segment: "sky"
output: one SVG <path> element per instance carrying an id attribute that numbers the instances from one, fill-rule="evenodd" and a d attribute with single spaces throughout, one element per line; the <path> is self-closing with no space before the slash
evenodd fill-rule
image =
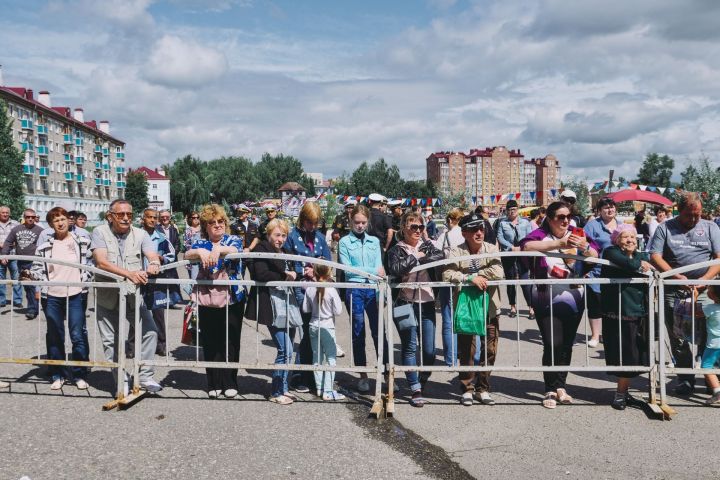
<path id="1" fill-rule="evenodd" d="M 460 151 L 501 145 L 522 151 L 527 158 L 557 155 L 564 177 L 602 181 L 611 167 L 617 175 L 632 179 L 648 151 L 667 154 L 676 159 L 676 175 L 689 162 L 704 154 L 720 165 L 720 2 L 709 0 L 496 1 L 444 0 L 285 1 L 277 0 L 37 0 L 32 2 L 0 0 L 0 61 L 5 85 L 51 91 L 53 106 L 84 107 L 85 119 L 110 120 L 112 134 L 126 142 L 127 165 L 155 167 L 190 153 L 204 160 L 233 155 L 259 160 L 263 153 L 292 155 L 301 160 L 307 172 L 322 172 L 326 178 L 353 171 L 361 162 L 383 158 L 398 165 L 406 178 L 425 178 L 425 160 L 433 151 Z"/>

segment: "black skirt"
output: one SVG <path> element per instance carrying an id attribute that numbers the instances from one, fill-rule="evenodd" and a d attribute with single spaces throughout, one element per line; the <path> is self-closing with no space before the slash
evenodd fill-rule
<path id="1" fill-rule="evenodd" d="M 635 317 L 631 319 L 624 317 L 619 322 L 616 315 L 602 315 L 602 332 L 604 343 L 606 366 L 621 366 L 621 352 L 622 354 L 622 366 L 649 366 L 648 350 L 647 317 Z M 642 372 L 607 372 L 611 375 L 624 378 L 632 378 L 638 376 Z"/>

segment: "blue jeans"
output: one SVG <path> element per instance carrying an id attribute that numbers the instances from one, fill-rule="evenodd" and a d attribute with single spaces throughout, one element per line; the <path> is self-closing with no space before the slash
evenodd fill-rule
<path id="1" fill-rule="evenodd" d="M 309 325 L 309 331 L 313 354 L 313 365 L 323 365 L 326 361 L 329 366 L 336 366 L 336 345 L 335 328 L 319 327 L 316 325 Z M 331 393 L 334 389 L 334 371 L 314 371 L 316 390 L 322 393 Z"/>
<path id="2" fill-rule="evenodd" d="M 0 264 L 0 280 L 3 280 L 7 279 L 7 270 L 10 270 L 10 279 L 14 280 L 18 280 L 19 276 L 19 271 L 17 261 L 13 260 L 7 262 L 7 265 Z M 16 284 L 12 286 L 12 301 L 14 305 L 22 305 L 22 288 L 20 284 Z M 3 305 L 7 300 L 7 296 L 6 285 L 0 285 L 0 305 Z"/>
<path id="3" fill-rule="evenodd" d="M 378 350 L 378 341 L 379 329 L 377 295 L 375 289 L 368 289 L 355 288 L 346 290 L 345 294 L 346 308 L 351 313 L 352 323 L 352 335 L 353 361 L 355 366 L 366 366 L 365 337 L 365 314 L 367 313 L 368 321 L 376 353 Z M 388 364 L 388 349 L 387 340 L 383 337 L 384 346 L 383 363 Z"/>
<path id="4" fill-rule="evenodd" d="M 36 299 L 36 295 L 37 287 L 33 285 L 29 286 L 24 285 L 23 288 L 24 289 L 27 302 L 26 315 L 37 315 L 39 308 L 38 300 Z M 32 266 L 32 262 L 18 262 L 18 267 L 20 271 L 25 269 L 30 270 Z"/>
<path id="5" fill-rule="evenodd" d="M 65 329 L 64 324 L 67 312 L 68 329 L 72 345 L 72 361 L 87 361 L 89 357 L 89 345 L 85 317 L 83 309 L 83 293 L 67 297 L 59 297 L 49 296 L 42 300 L 43 308 L 47 322 L 46 344 L 48 360 L 65 360 Z M 53 381 L 65 377 L 63 367 L 51 365 L 48 369 Z M 87 375 L 88 368 L 75 366 L 70 368 L 73 379 L 84 379 Z"/>
<path id="6" fill-rule="evenodd" d="M 442 326 L 442 336 L 445 364 L 448 366 L 455 364 L 458 357 L 457 348 L 457 335 L 453 333 L 453 320 L 451 303 L 452 303 L 452 287 L 441 287 L 439 290 L 439 297 L 441 310 Z"/>
<path id="7" fill-rule="evenodd" d="M 434 302 L 414 303 L 415 316 L 419 321 L 420 328 L 417 327 L 399 331 L 401 342 L 401 358 L 403 366 L 416 366 L 420 365 L 427 366 L 433 365 L 435 361 L 435 311 Z M 421 389 L 430 376 L 430 372 L 407 371 L 406 376 L 411 392 Z M 418 343 L 418 333 L 422 339 Z M 407 303 L 400 300 L 398 304 Z M 421 350 L 417 348 L 421 343 Z"/>
<path id="8" fill-rule="evenodd" d="M 290 364 L 293 353 L 293 340 L 295 333 L 295 329 L 290 327 L 289 332 L 285 329 L 281 329 L 269 326 L 269 331 L 277 350 L 277 355 L 274 363 L 277 365 L 282 364 Z M 288 392 L 288 370 L 274 370 L 272 374 L 272 389 L 271 396 L 276 397 L 284 394 Z"/>

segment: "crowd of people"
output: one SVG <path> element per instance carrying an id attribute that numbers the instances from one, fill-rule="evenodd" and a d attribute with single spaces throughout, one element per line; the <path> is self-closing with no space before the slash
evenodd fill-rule
<path id="1" fill-rule="evenodd" d="M 37 256 L 38 260 L 0 260 L 0 278 L 67 283 L 63 286 L 13 285 L 10 302 L 4 284 L 0 291 L 0 305 L 23 309 L 21 287 L 26 292 L 25 318 L 35 320 L 41 305 L 47 324 L 47 359 L 65 359 L 65 321 L 70 335 L 72 360 L 88 361 L 87 316 L 89 270 L 71 264 L 97 267 L 141 288 L 142 295 L 127 295 L 127 320 L 134 326 L 134 302 L 140 302 L 141 359 L 166 354 L 165 317 L 167 309 L 191 300 L 197 307 L 199 342 L 205 362 L 238 362 L 243 318 L 265 325 L 276 349 L 275 364 L 336 365 L 336 358 L 343 355 L 336 341 L 335 320 L 345 306 L 351 320 L 352 363 L 357 366 L 366 366 L 366 321 L 377 354 L 380 340 L 384 342 L 384 363 L 391 353 L 380 330 L 377 291 L 363 286 L 388 275 L 396 283 L 421 285 L 392 289 L 393 320 L 400 340 L 399 364 L 408 367 L 435 365 L 437 314 L 440 310 L 443 362 L 449 366 L 494 365 L 498 350 L 503 294 L 509 307 L 504 313 L 512 317 L 520 315 L 518 293 L 525 298 L 528 319 L 536 321 L 543 347 L 542 366 L 569 366 L 581 319 L 587 314 L 591 331 L 587 347 L 596 349 L 602 341 L 608 366 L 649 366 L 648 289 L 647 283 L 573 285 L 572 278 L 633 278 L 720 258 L 720 227 L 703 216 L 701 196 L 688 192 L 679 197 L 675 218 L 659 207 L 650 223 L 642 219 L 630 224 L 618 219 L 616 202 L 605 196 L 598 201 L 590 218 L 579 216 L 574 192 L 567 190 L 546 208 L 536 208 L 527 219 L 520 215 L 517 201 L 507 201 L 503 216 L 493 219 L 482 206 L 470 211 L 450 209 L 443 230 L 419 205 L 404 209 L 379 194 L 369 195 L 367 205 L 349 200 L 327 230 L 318 202 L 305 202 L 294 225 L 279 217 L 275 206 L 267 208 L 264 222 L 252 222 L 248 206 L 238 205 L 234 224 L 223 207 L 212 203 L 187 214 L 182 233 L 172 224 L 170 211 L 144 210 L 138 227 L 133 226 L 133 207 L 125 199 L 111 202 L 105 222 L 88 232 L 84 215 L 55 206 L 47 215 L 44 230 L 34 210 L 23 211 L 22 224 L 12 220 L 8 207 L 0 206 L 0 240 L 3 254 Z M 705 368 L 716 367 L 720 356 L 720 288 L 700 286 L 665 287 L 665 319 L 675 364 L 679 367 L 693 366 L 693 341 Z M 296 371 L 274 369 L 269 400 L 284 406 L 297 400 L 295 392 L 313 392 L 326 401 L 342 400 L 331 371 Z M 134 332 L 119 340 L 118 289 L 96 288 L 98 328 L 106 360 L 116 361 L 119 347 L 134 355 Z M 175 261 L 183 251 L 190 277 L 199 280 L 241 280 L 247 273 L 253 281 L 315 281 L 307 287 L 251 287 L 201 284 L 184 288 L 154 286 L 149 277 L 179 278 L 176 270 L 159 268 Z M 461 405 L 493 404 L 489 372 L 460 372 Z M 243 261 L 226 255 L 242 252 L 285 253 L 314 259 L 333 260 L 366 274 L 338 271 L 337 278 L 358 288 L 335 289 L 332 269 L 314 262 L 285 261 L 269 256 Z M 542 405 L 549 409 L 574 402 L 567 384 L 567 371 L 545 370 Z M 207 396 L 232 398 L 238 395 L 238 370 L 223 368 L 207 368 Z M 52 390 L 72 380 L 79 389 L 88 388 L 86 367 L 49 367 Z M 422 407 L 430 372 L 406 369 L 411 406 Z M 639 373 L 619 372 L 612 407 L 621 410 L 638 401 L 629 394 L 630 379 Z M 702 321 L 697 338 L 690 338 L 679 313 L 689 304 Z M 712 280 L 719 276 L 720 264 L 675 275 L 675 279 Z M 556 283 L 523 285 L 519 292 L 509 283 L 504 291 L 488 282 L 505 279 L 558 279 Z M 162 389 L 150 365 L 140 368 L 140 386 L 153 394 Z M 720 383 L 715 375 L 707 375 L 708 405 L 720 406 Z M 695 376 L 682 375 L 675 390 L 680 395 L 695 391 Z M 511 252 L 564 253 L 572 256 L 512 257 Z M 362 373 L 355 386 L 361 394 L 370 390 L 370 380 Z M 581 261 L 582 257 L 607 259 L 610 266 Z M 457 329 L 460 312 L 471 312 L 468 323 Z M 429 282 L 449 282 L 455 286 L 433 288 Z M 443 260 L 442 267 L 417 268 Z M 41 259 L 61 260 L 66 263 L 48 263 Z M 97 273 L 96 281 L 109 280 Z"/>

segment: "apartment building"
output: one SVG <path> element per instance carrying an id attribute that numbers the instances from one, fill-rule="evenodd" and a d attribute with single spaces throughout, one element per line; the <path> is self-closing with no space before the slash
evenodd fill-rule
<path id="1" fill-rule="evenodd" d="M 152 169 L 143 166 L 138 168 L 137 170 L 129 169 L 128 173 L 135 171 L 141 173 L 146 177 L 148 184 L 148 206 L 160 210 L 171 208 L 170 183 L 170 178 L 166 176 L 164 170 L 156 168 Z"/>
<path id="2" fill-rule="evenodd" d="M 11 124 L 13 143 L 24 156 L 23 171 L 25 180 L 24 187 L 27 206 L 36 210 L 42 219 L 51 208 L 58 205 L 86 213 L 90 221 L 99 220 L 112 200 L 123 197 L 126 184 L 124 142 L 111 135 L 109 121 L 85 120 L 83 108 L 57 107 L 52 106 L 50 92 L 40 91 L 36 99 L 32 88 L 2 86 L 0 78 L 0 100 L 5 102 Z"/>
<path id="3" fill-rule="evenodd" d="M 468 153 L 443 151 L 432 153 L 426 160 L 427 178 L 437 184 L 440 194 L 446 196 L 463 192 L 467 200 L 475 197 L 482 200 L 482 204 L 491 205 L 491 195 L 505 195 L 509 193 L 521 193 L 520 203 L 524 205 L 546 205 L 550 197 L 549 189 L 558 188 L 560 179 L 560 168 L 555 157 L 551 155 L 538 159 L 526 160 L 521 150 L 506 149 L 503 145 L 481 149 L 471 149 Z M 505 204 L 505 198 L 494 204 Z M 547 194 L 540 194 L 541 190 L 548 190 Z"/>

